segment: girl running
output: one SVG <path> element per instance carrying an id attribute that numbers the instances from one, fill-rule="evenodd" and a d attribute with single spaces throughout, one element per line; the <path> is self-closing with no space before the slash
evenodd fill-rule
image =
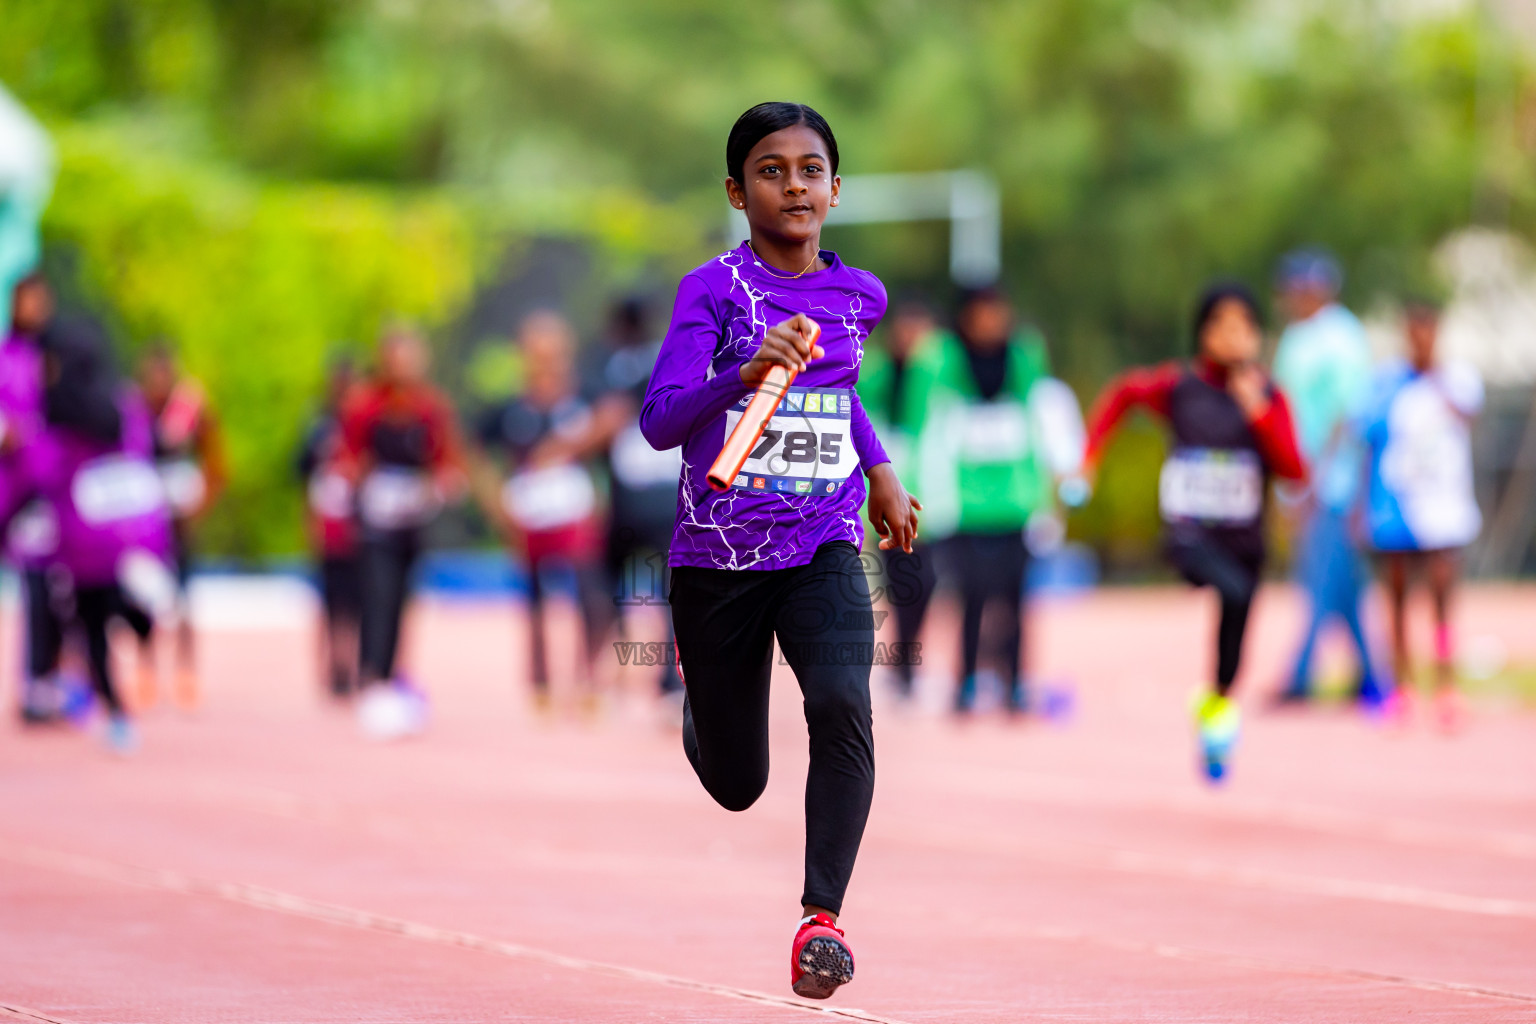
<path id="1" fill-rule="evenodd" d="M 727 198 L 748 217 L 750 240 L 684 276 L 639 421 L 646 438 L 658 451 L 682 445 L 684 458 L 672 546 L 670 600 L 686 691 L 683 738 L 686 755 L 709 794 L 726 809 L 743 810 L 755 802 L 767 783 L 769 686 L 775 636 L 802 689 L 810 739 L 802 918 L 792 945 L 791 985 L 802 997 L 825 998 L 853 977 L 854 959 L 837 921 L 874 792 L 869 681 L 873 639 L 871 600 L 859 551 L 862 532 L 858 516 L 868 481 L 869 517 L 886 547 L 909 549 L 918 525 L 914 509 L 854 392 L 865 342 L 887 306 L 884 286 L 872 274 L 849 267 L 819 245 L 821 225 L 839 195 L 838 152 L 832 130 L 817 112 L 799 103 L 764 103 L 741 115 L 727 139 Z M 773 366 L 794 367 L 800 374 L 731 488 L 713 492 L 704 478 L 751 393 Z"/>
<path id="2" fill-rule="evenodd" d="M 20 509 L 27 496 L 23 452 L 42 427 L 43 373 L 39 337 L 54 315 L 53 293 L 43 277 L 35 272 L 24 277 L 13 289 L 11 330 L 0 347 L 0 513 L 8 517 Z M 61 643 L 60 626 L 48 599 L 44 569 L 56 532 L 48 511 L 39 502 L 14 521 L 7 537 L 6 553 L 17 565 L 23 576 L 26 649 L 21 715 L 24 722 L 47 722 L 58 716 L 61 704 L 56 675 Z M 42 523 L 41 530 L 28 528 L 31 523 Z M 38 542 L 28 545 L 29 536 Z"/>
<path id="3" fill-rule="evenodd" d="M 1388 709 L 1403 721 L 1411 716 L 1414 690 L 1406 624 L 1406 599 L 1414 575 L 1425 575 L 1434 610 L 1435 708 L 1439 726 L 1449 733 L 1459 728 L 1463 715 L 1455 684 L 1449 610 L 1459 571 L 1460 551 L 1476 537 L 1482 522 L 1473 487 L 1470 425 L 1483 405 L 1483 382 L 1470 364 L 1437 358 L 1439 311 L 1422 301 L 1407 310 L 1408 359 L 1393 360 L 1380 370 L 1362 430 L 1369 454 L 1369 482 L 1366 507 L 1371 544 L 1380 555 L 1391 615 L 1393 664 L 1396 685 Z"/>
<path id="4" fill-rule="evenodd" d="M 1248 615 L 1264 562 L 1263 518 L 1268 482 L 1273 475 L 1298 481 L 1306 475 L 1285 397 L 1257 364 L 1261 343 L 1259 305 L 1243 285 L 1225 284 L 1209 288 L 1199 302 L 1195 319 L 1197 358 L 1129 372 L 1113 382 L 1099 398 L 1090 416 L 1087 463 L 1096 466 L 1117 423 L 1131 409 L 1142 405 L 1169 422 L 1173 444 L 1161 472 L 1159 492 L 1168 558 L 1190 584 L 1215 588 L 1221 604 L 1214 689 L 1196 704 L 1196 719 L 1205 773 L 1213 782 L 1222 779 L 1239 729 L 1239 711 L 1228 695 L 1238 670 Z"/>
<path id="5" fill-rule="evenodd" d="M 91 680 L 109 715 L 105 740 L 110 750 L 123 755 L 135 751 L 139 740 L 113 680 L 108 631 L 112 618 L 123 619 L 143 638 L 148 634 L 147 608 L 165 614 L 175 607 L 175 582 L 171 574 L 171 516 L 153 460 L 152 419 L 136 391 L 121 386 L 110 364 L 104 339 L 92 323 L 68 320 L 51 327 L 44 337 L 46 384 L 44 395 L 45 429 L 25 448 L 28 476 L 39 497 L 53 507 L 58 525 L 58 545 L 49 570 L 61 580 L 60 597 L 84 633 Z"/>
<path id="6" fill-rule="evenodd" d="M 359 721 L 365 733 L 380 740 L 398 739 L 421 731 L 425 725 L 424 698 L 397 675 L 397 659 L 402 623 L 426 529 L 444 505 L 465 490 L 462 450 L 452 406 L 427 380 L 429 354 L 425 342 L 410 330 L 392 329 L 380 341 L 375 377 L 351 391 L 340 416 L 341 446 L 336 468 L 352 483 L 357 517 L 362 599 L 360 612 Z"/>

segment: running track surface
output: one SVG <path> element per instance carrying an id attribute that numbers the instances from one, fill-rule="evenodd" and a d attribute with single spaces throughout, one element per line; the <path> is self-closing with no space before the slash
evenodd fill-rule
<path id="1" fill-rule="evenodd" d="M 194 719 L 161 707 L 144 716 L 144 751 L 128 762 L 111 759 L 81 733 L 0 731 L 0 1021 L 797 1021 L 831 1009 L 837 1019 L 888 1021 L 1536 1021 L 1536 716 L 1510 705 L 1480 704 L 1466 734 L 1447 740 L 1425 726 L 1393 733 L 1340 711 L 1259 715 L 1259 695 L 1277 679 L 1298 618 L 1295 598 L 1276 587 L 1262 596 L 1244 679 L 1251 711 L 1231 786 L 1211 793 L 1195 781 L 1184 706 L 1190 681 L 1204 676 L 1213 611 L 1199 594 L 1170 589 L 1109 592 L 1041 606 L 1032 625 L 1037 672 L 1074 681 L 1080 707 L 1071 725 L 954 723 L 877 705 L 878 795 L 843 920 L 858 957 L 858 979 L 828 1004 L 801 1003 L 788 992 L 786 962 L 798 894 L 805 736 L 790 676 L 778 671 L 773 780 L 759 805 L 738 816 L 713 807 L 686 767 L 676 736 L 631 700 L 594 722 L 533 714 L 519 683 L 524 630 L 511 606 L 424 604 L 411 622 L 410 659 L 435 702 L 429 735 L 390 747 L 370 744 L 313 693 L 312 636 L 297 615 L 205 615 L 206 705 Z M 1514 660 L 1536 661 L 1536 590 L 1474 590 L 1460 609 L 1467 643 L 1502 644 Z M 953 613 L 941 608 L 927 637 L 930 686 L 952 656 Z M 14 656 L 14 621 L 6 622 L 5 655 Z"/>

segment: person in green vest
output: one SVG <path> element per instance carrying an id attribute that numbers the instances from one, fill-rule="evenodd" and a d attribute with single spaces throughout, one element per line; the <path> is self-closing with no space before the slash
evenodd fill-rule
<path id="1" fill-rule="evenodd" d="M 878 335 L 879 344 L 865 347 L 856 392 L 883 442 L 897 476 L 909 471 L 915 437 L 906 420 L 909 404 L 905 400 L 912 377 L 911 369 L 935 335 L 937 324 L 931 308 L 919 298 L 908 298 L 895 303 L 886 329 Z M 894 546 L 880 552 L 883 564 L 885 597 L 894 614 L 900 656 L 893 659 L 894 681 L 898 698 L 909 701 L 913 692 L 913 668 L 918 659 L 915 646 L 937 580 L 932 547 L 914 543 L 910 553 Z"/>
<path id="2" fill-rule="evenodd" d="M 958 714 L 970 713 L 975 703 L 983 612 L 989 603 L 1001 604 L 1005 624 L 990 644 L 1006 690 L 1006 706 L 1012 714 L 1028 710 L 1021 664 L 1023 597 L 1028 558 L 1024 530 L 1034 512 L 1051 499 L 1052 478 L 1031 413 L 1030 396 L 1034 385 L 1049 373 L 1045 339 L 1034 329 L 1019 326 L 1007 296 L 994 287 L 969 290 L 961 297 L 954 333 L 942 333 L 913 361 L 904 417 L 917 442 L 912 458 L 913 493 L 922 499 L 929 542 L 943 541 L 945 574 L 959 595 L 963 608 L 962 675 L 953 706 Z"/>

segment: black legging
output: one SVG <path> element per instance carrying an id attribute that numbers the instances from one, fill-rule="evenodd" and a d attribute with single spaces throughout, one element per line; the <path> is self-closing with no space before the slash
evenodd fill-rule
<path id="1" fill-rule="evenodd" d="M 602 570 L 598 565 L 590 563 L 572 564 L 551 558 L 530 564 L 528 572 L 530 633 L 531 680 L 536 692 L 547 692 L 549 683 L 546 645 L 544 633 L 544 608 L 548 584 L 545 573 L 567 570 L 572 576 L 585 631 L 584 668 L 590 678 L 592 663 L 605 638 L 614 614 L 614 605 Z"/>
<path id="2" fill-rule="evenodd" d="M 25 596 L 25 613 L 27 632 L 27 672 L 30 679 L 42 679 L 54 673 L 58 667 L 63 643 L 63 625 L 55 605 L 47 572 L 39 568 L 29 568 L 24 573 Z"/>
<path id="3" fill-rule="evenodd" d="M 936 584 L 933 549 L 915 545 L 911 554 L 895 547 L 881 552 L 885 570 L 884 590 L 886 599 L 894 614 L 898 641 L 902 644 L 901 651 L 913 651 Z M 910 695 L 912 691 L 912 659 L 903 658 L 894 664 L 898 686 L 903 695 Z"/>
<path id="4" fill-rule="evenodd" d="M 761 571 L 674 567 L 670 597 L 686 690 L 683 740 L 688 759 L 711 797 L 728 810 L 745 810 L 766 787 L 769 768 L 769 694 L 775 636 L 801 687 L 810 740 L 810 762 L 805 794 L 806 838 L 803 903 L 839 912 L 861 840 L 873 795 L 874 767 L 869 681 L 873 644 L 871 598 L 857 549 L 845 541 L 821 546 L 808 564 L 796 567 Z"/>
<path id="5" fill-rule="evenodd" d="M 409 594 L 412 573 L 421 551 L 421 538 L 418 530 L 368 531 L 361 543 L 362 602 L 359 640 L 360 682 L 364 685 L 387 681 L 393 678 L 404 610 Z"/>
<path id="6" fill-rule="evenodd" d="M 1023 678 L 1021 672 L 1021 646 L 1023 642 L 1023 594 L 1028 562 L 1028 556 L 1021 529 L 997 534 L 963 533 L 953 536 L 946 542 L 949 568 L 962 602 L 962 681 L 956 704 L 964 708 L 974 696 L 973 688 L 980 655 L 983 614 L 988 603 L 995 601 L 1001 606 L 1001 623 L 991 645 L 1012 705 L 1023 702 Z"/>
<path id="7" fill-rule="evenodd" d="M 93 688 L 113 717 L 124 715 L 124 709 L 116 690 L 112 675 L 109 639 L 109 626 L 114 617 L 121 618 L 143 639 L 147 634 L 152 622 L 146 614 L 127 599 L 116 584 L 77 587 L 75 591 L 75 614 L 85 635 L 88 666 Z"/>
<path id="8" fill-rule="evenodd" d="M 1217 636 L 1216 691 L 1224 696 L 1229 692 L 1239 669 L 1246 626 L 1262 565 L 1262 561 L 1243 557 L 1215 541 L 1195 539 L 1170 543 L 1167 549 L 1171 561 L 1188 582 L 1198 586 L 1211 586 L 1218 594 L 1221 610 Z"/>

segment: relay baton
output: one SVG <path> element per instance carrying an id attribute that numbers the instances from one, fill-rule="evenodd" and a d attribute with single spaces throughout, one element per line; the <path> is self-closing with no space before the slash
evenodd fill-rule
<path id="1" fill-rule="evenodd" d="M 777 410 L 784 395 L 797 376 L 797 370 L 780 365 L 773 365 L 757 388 L 708 473 L 707 480 L 711 488 L 717 491 L 728 490 Z M 813 350 L 822 330 L 814 321 L 810 321 L 809 339 Z"/>

